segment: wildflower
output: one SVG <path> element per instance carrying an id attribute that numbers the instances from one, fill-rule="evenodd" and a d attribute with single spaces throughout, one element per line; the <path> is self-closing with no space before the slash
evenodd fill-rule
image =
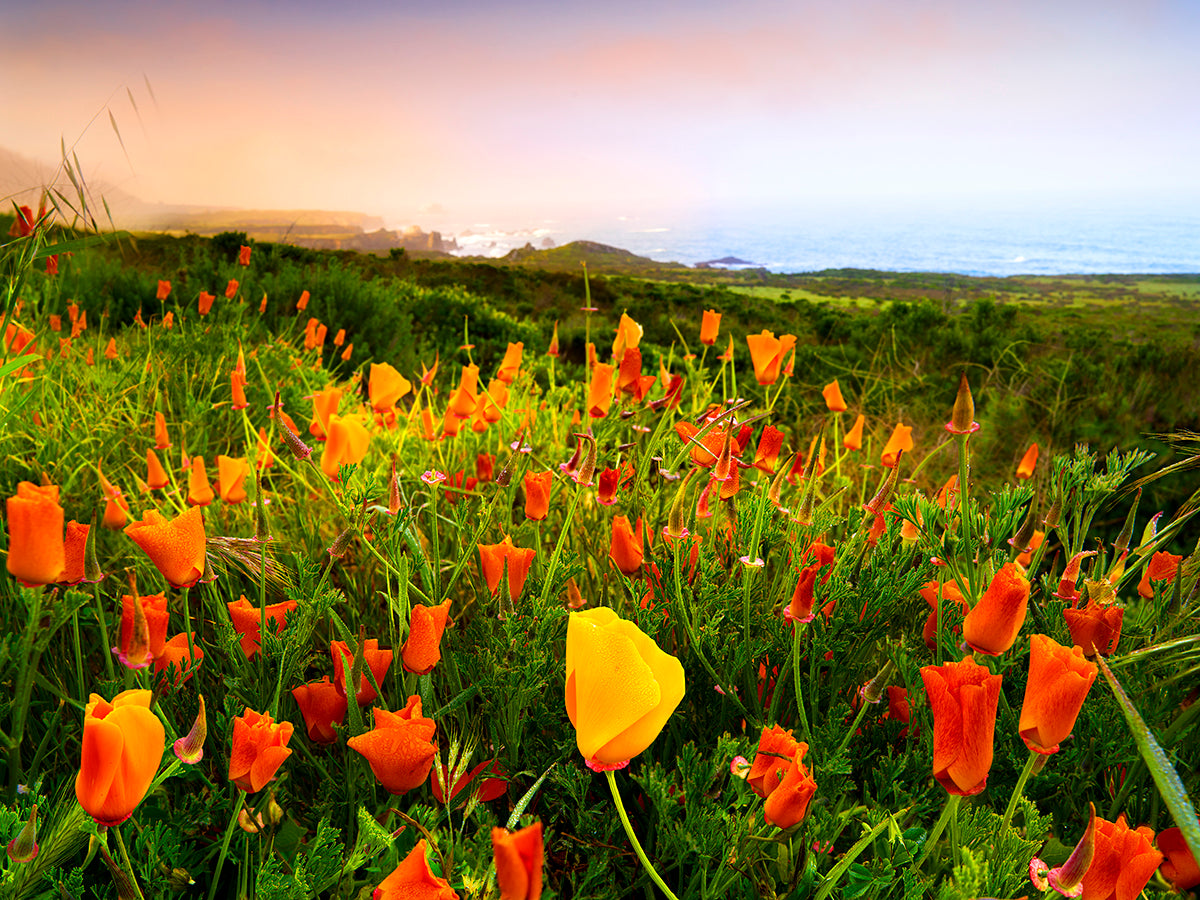
<path id="1" fill-rule="evenodd" d="M 187 499 L 188 505 L 199 506 L 205 506 L 210 504 L 216 495 L 207 476 L 204 460 L 202 456 L 195 456 L 192 460 L 189 470 L 188 478 L 189 488 Z"/>
<path id="2" fill-rule="evenodd" d="M 1017 479 L 1028 479 L 1032 477 L 1038 458 L 1039 452 L 1038 443 L 1032 443 L 1023 456 L 1018 465 L 1016 473 Z"/>
<path id="3" fill-rule="evenodd" d="M 313 417 L 309 426 L 309 431 L 318 441 L 324 441 L 327 437 L 330 418 L 337 413 L 338 407 L 343 394 L 341 389 L 331 386 L 312 396 L 313 408 Z"/>
<path id="4" fill-rule="evenodd" d="M 1030 584 L 1021 567 L 1014 563 L 1008 563 L 996 572 L 983 596 L 964 619 L 963 632 L 966 643 L 975 651 L 994 656 L 1004 653 L 1013 645 L 1025 619 L 1030 592 Z"/>
<path id="5" fill-rule="evenodd" d="M 451 888 L 446 880 L 433 873 L 426 858 L 426 840 L 421 838 L 409 854 L 383 882 L 372 893 L 372 900 L 416 900 L 458 900 L 458 894 Z"/>
<path id="6" fill-rule="evenodd" d="M 865 419 L 864 414 L 859 414 L 853 426 L 843 439 L 843 446 L 848 450 L 855 451 L 861 449 L 863 438 Z"/>
<path id="7" fill-rule="evenodd" d="M 159 450 L 167 449 L 172 447 L 168 434 L 164 415 L 160 412 L 155 412 L 155 445 L 154 449 Z"/>
<path id="8" fill-rule="evenodd" d="M 816 783 L 802 759 L 809 748 L 807 743 L 795 741 L 790 730 L 784 731 L 777 725 L 769 729 L 763 727 L 756 755 L 747 776 L 747 781 L 756 794 L 765 799 L 764 819 L 780 828 L 790 828 L 800 823 L 806 816 L 809 804 L 816 791 Z"/>
<path id="9" fill-rule="evenodd" d="M 231 393 L 231 408 L 235 411 L 245 409 L 249 406 L 245 393 L 246 376 L 244 372 L 236 369 L 230 373 Z"/>
<path id="10" fill-rule="evenodd" d="M 120 648 L 112 648 L 123 664 L 130 668 L 143 668 L 163 653 L 169 622 L 169 615 L 165 593 L 146 596 L 123 595 L 122 600 L 120 635 Z"/>
<path id="11" fill-rule="evenodd" d="M 174 323 L 174 311 L 170 310 L 164 316 L 162 322 L 163 327 L 167 330 L 172 330 Z"/>
<path id="12" fill-rule="evenodd" d="M 340 467 L 344 465 L 356 465 L 364 459 L 369 448 L 370 434 L 359 418 L 333 415 L 329 418 L 327 442 L 322 453 L 321 464 L 322 471 L 332 480 L 338 480 Z"/>
<path id="13" fill-rule="evenodd" d="M 50 485 L 40 486 L 26 481 L 18 483 L 17 493 L 6 501 L 8 540 L 7 571 L 28 588 L 58 581 L 65 566 L 64 522 L 65 514 L 58 501 L 59 487 Z"/>
<path id="14" fill-rule="evenodd" d="M 159 280 L 157 284 L 156 299 L 160 301 L 164 301 L 169 297 L 171 290 L 171 282 L 168 280 Z"/>
<path id="15" fill-rule="evenodd" d="M 16 837 L 9 841 L 6 848 L 7 854 L 12 862 L 17 863 L 29 862 L 35 859 L 40 849 L 37 839 L 37 805 L 33 804 L 29 818 Z"/>
<path id="16" fill-rule="evenodd" d="M 1144 569 L 1142 578 L 1137 587 L 1139 595 L 1146 599 L 1153 599 L 1154 591 L 1151 581 L 1165 581 L 1168 585 L 1174 581 L 1178 573 L 1182 556 L 1162 551 L 1154 553 Z"/>
<path id="17" fill-rule="evenodd" d="M 616 330 L 616 334 L 612 348 L 613 360 L 618 366 L 624 359 L 627 351 L 637 348 L 644 331 L 642 327 L 625 313 L 622 313 Z"/>
<path id="18" fill-rule="evenodd" d="M 238 260 L 238 264 L 244 267 L 249 265 L 250 261 L 252 247 L 243 245 L 239 247 Z"/>
<path id="19" fill-rule="evenodd" d="M 46 257 L 46 274 L 49 276 L 57 276 L 59 273 L 59 254 L 53 254 Z"/>
<path id="20" fill-rule="evenodd" d="M 154 657 L 153 665 L 156 675 L 166 673 L 173 667 L 177 674 L 175 680 L 168 685 L 173 688 L 185 683 L 192 676 L 194 669 L 202 663 L 204 658 L 204 651 L 196 642 L 193 632 L 189 646 L 189 635 L 185 632 L 181 632 L 165 642 L 160 653 Z"/>
<path id="21" fill-rule="evenodd" d="M 621 485 L 626 483 L 634 476 L 634 470 L 631 462 L 627 461 L 616 468 L 609 468 L 600 473 L 597 494 L 597 499 L 600 504 L 611 506 L 616 502 L 616 494 Z"/>
<path id="22" fill-rule="evenodd" d="M 123 530 L 147 555 L 167 581 L 175 588 L 191 586 L 196 583 L 204 572 L 205 558 L 205 533 L 202 513 L 199 507 L 192 507 L 178 517 L 168 520 L 156 510 L 146 510 L 142 520 L 129 525 Z"/>
<path id="23" fill-rule="evenodd" d="M 425 675 L 432 671 L 441 658 L 440 644 L 447 622 L 451 600 L 447 599 L 437 606 L 414 605 L 411 612 L 409 633 L 402 650 L 402 663 L 405 670 L 418 675 Z"/>
<path id="24" fill-rule="evenodd" d="M 1053 596 L 1068 602 L 1074 608 L 1079 597 L 1077 582 L 1083 558 L 1096 555 L 1096 551 L 1081 551 L 1071 558 L 1064 570 L 1057 589 Z"/>
<path id="25" fill-rule="evenodd" d="M 837 379 L 825 386 L 822 393 L 828 410 L 832 412 L 845 412 L 848 408 L 840 389 L 839 383 Z"/>
<path id="26" fill-rule="evenodd" d="M 192 727 L 186 735 L 176 740 L 173 745 L 173 751 L 175 755 L 181 762 L 191 765 L 199 763 L 203 757 L 203 749 L 207 734 L 206 710 L 204 698 L 201 693 L 198 697 L 198 711 Z"/>
<path id="27" fill-rule="evenodd" d="M 911 452 L 914 447 L 914 443 L 911 437 L 912 426 L 906 426 L 902 423 L 897 423 L 881 454 L 881 460 L 884 467 L 894 468 L 897 464 L 901 452 Z"/>
<path id="28" fill-rule="evenodd" d="M 345 348 L 341 354 L 340 359 L 344 361 L 350 361 L 353 349 L 353 341 L 345 346 Z"/>
<path id="29" fill-rule="evenodd" d="M 793 335 L 784 335 L 777 340 L 773 332 L 764 330 L 760 335 L 747 335 L 747 342 L 750 352 L 757 382 L 763 386 L 773 385 L 777 381 L 781 371 L 783 359 L 794 346 L 797 338 Z"/>
<path id="30" fill-rule="evenodd" d="M 324 676 L 321 681 L 308 683 L 295 688 L 291 692 L 303 716 L 309 739 L 318 744 L 328 744 L 336 742 L 337 735 L 332 726 L 340 725 L 344 722 L 348 709 L 348 699 L 328 677 Z"/>
<path id="31" fill-rule="evenodd" d="M 478 483 L 487 483 L 493 481 L 495 474 L 495 455 L 484 453 L 478 453 L 476 459 L 476 475 Z"/>
<path id="32" fill-rule="evenodd" d="M 1057 752 L 1059 743 L 1069 735 L 1098 671 L 1096 664 L 1086 660 L 1080 647 L 1065 648 L 1043 634 L 1034 634 L 1030 640 L 1029 673 L 1019 726 L 1020 735 L 1031 750 L 1047 755 Z"/>
<path id="33" fill-rule="evenodd" d="M 832 564 L 835 556 L 835 548 L 818 542 L 811 545 L 803 556 L 807 560 L 810 556 L 816 560 L 802 569 L 790 603 L 784 612 L 785 621 L 807 623 L 815 618 L 813 611 L 815 600 L 814 596 L 816 579 L 822 569 Z M 826 583 L 832 573 L 832 569 L 828 570 L 822 579 L 822 584 Z"/>
<path id="34" fill-rule="evenodd" d="M 1161 875 L 1172 884 L 1177 891 L 1191 890 L 1200 884 L 1200 867 L 1187 844 L 1179 827 L 1173 827 L 1162 831 L 1157 837 L 1156 846 L 1166 856 L 1161 865 Z"/>
<path id="35" fill-rule="evenodd" d="M 231 458 L 220 454 L 217 458 L 218 470 L 218 486 L 217 491 L 222 500 L 227 503 L 236 504 L 243 502 L 248 498 L 243 483 L 249 472 L 249 462 L 244 458 Z"/>
<path id="36" fill-rule="evenodd" d="M 86 705 L 80 769 L 75 784 L 76 797 L 83 808 L 99 825 L 114 826 L 128 819 L 144 797 L 157 771 L 165 745 L 165 730 L 159 719 L 150 709 L 152 694 L 151 690 L 127 690 L 116 695 L 110 703 L 97 694 L 91 694 Z"/>
<path id="37" fill-rule="evenodd" d="M 1136 900 L 1163 860 L 1163 854 L 1153 847 L 1154 831 L 1145 826 L 1130 830 L 1123 815 L 1114 823 L 1097 817 L 1095 828 L 1095 845 L 1093 859 L 1082 880 L 1082 899 L 1089 900 Z"/>
<path id="38" fill-rule="evenodd" d="M 200 316 L 207 316 L 211 310 L 213 303 L 215 300 L 215 295 L 200 291 L 198 299 L 198 312 Z"/>
<path id="39" fill-rule="evenodd" d="M 58 583 L 70 585 L 78 584 L 84 581 L 86 574 L 85 569 L 86 547 L 91 526 L 81 524 L 72 520 L 66 524 L 64 536 L 64 565 L 63 570 L 58 579 Z"/>
<path id="40" fill-rule="evenodd" d="M 394 407 L 396 402 L 408 394 L 412 388 L 412 383 L 388 363 L 380 364 L 371 363 L 368 383 L 368 394 L 371 405 L 375 412 L 382 413 Z"/>
<path id="41" fill-rule="evenodd" d="M 493 828 L 491 833 L 494 859 L 501 900 L 538 900 L 541 894 L 542 886 L 544 850 L 542 823 L 536 822 L 525 828 L 512 833 L 502 828 Z"/>
<path id="42" fill-rule="evenodd" d="M 256 793 L 273 780 L 279 768 L 293 752 L 286 747 L 294 731 L 292 723 L 285 721 L 277 722 L 268 714 L 261 714 L 246 706 L 243 716 L 233 717 L 232 746 L 228 776 L 235 786 L 248 793 Z"/>
<path id="43" fill-rule="evenodd" d="M 558 322 L 556 321 L 553 328 L 552 337 L 546 355 L 556 358 L 558 357 L 560 352 L 558 334 Z"/>
<path id="44" fill-rule="evenodd" d="M 1112 605 L 1099 603 L 1090 597 L 1087 605 L 1081 609 L 1064 609 L 1063 613 L 1073 644 L 1083 649 L 1084 655 L 1092 658 L 1097 654 L 1107 656 L 1114 653 L 1120 638 L 1123 621 L 1123 609 Z"/>
<path id="45" fill-rule="evenodd" d="M 771 425 L 767 425 L 762 432 L 756 451 L 753 466 L 769 474 L 774 474 L 775 466 L 781 451 L 784 437 L 783 433 Z"/>
<path id="46" fill-rule="evenodd" d="M 153 449 L 148 449 L 146 458 L 147 462 L 147 474 L 146 485 L 149 490 L 157 490 L 166 487 L 170 482 L 169 477 L 158 458 Z"/>
<path id="47" fill-rule="evenodd" d="M 106 506 L 102 521 L 102 527 L 111 530 L 119 530 L 126 525 L 128 504 L 124 499 L 122 492 L 105 477 L 98 467 L 98 477 L 106 502 Z"/>
<path id="48" fill-rule="evenodd" d="M 961 612 L 965 616 L 969 610 L 969 605 L 966 599 L 962 595 L 956 583 L 952 581 L 943 582 L 939 593 L 937 580 L 931 580 L 920 588 L 919 592 L 931 608 L 923 630 L 923 639 L 926 646 L 931 650 L 937 650 L 937 624 L 939 600 L 947 600 L 959 607 Z M 958 631 L 957 623 L 953 630 Z"/>
<path id="49" fill-rule="evenodd" d="M 712 346 L 715 342 L 718 335 L 721 318 L 721 313 L 711 310 L 706 310 L 703 312 L 699 338 L 700 342 L 706 346 Z"/>
<path id="50" fill-rule="evenodd" d="M 506 566 L 508 573 L 510 599 L 515 602 L 521 593 L 536 552 L 533 548 L 518 548 L 512 544 L 511 537 L 506 536 L 501 543 L 493 545 L 478 545 L 480 556 L 481 568 L 490 593 L 495 594 L 498 588 Z"/>
<path id="51" fill-rule="evenodd" d="M 627 576 L 636 575 L 641 567 L 644 555 L 643 546 L 643 523 L 641 518 L 637 519 L 636 529 L 632 526 L 626 516 L 616 516 L 613 521 L 610 548 L 610 557 L 619 570 Z"/>
<path id="52" fill-rule="evenodd" d="M 236 601 L 227 602 L 226 604 L 234 629 L 240 636 L 240 647 L 246 659 L 251 659 L 260 652 L 261 625 L 264 618 L 273 625 L 276 634 L 282 634 L 285 627 L 287 615 L 295 610 L 298 604 L 293 599 L 265 606 L 265 612 L 256 604 L 251 604 L 244 594 Z"/>
<path id="53" fill-rule="evenodd" d="M 496 378 L 510 386 L 519 374 L 523 352 L 523 343 L 508 343 L 505 355 L 499 367 Z"/>
<path id="54" fill-rule="evenodd" d="M 975 663 L 973 656 L 968 655 L 960 662 L 921 668 L 921 674 L 935 722 L 933 757 L 933 775 L 950 794 L 968 796 L 981 792 L 985 787 L 993 756 L 994 727 L 1002 677 Z"/>
<path id="55" fill-rule="evenodd" d="M 375 683 L 382 685 L 393 659 L 393 650 L 379 650 L 377 639 L 367 639 L 362 642 L 362 652 L 365 666 L 374 677 Z M 330 650 L 334 665 L 334 681 L 340 691 L 347 697 L 346 680 L 351 671 L 355 658 L 345 641 L 331 641 Z M 355 695 L 356 702 L 360 707 L 373 702 L 377 695 L 365 670 L 361 675 L 359 685 Z"/>
<path id="56" fill-rule="evenodd" d="M 238 293 L 239 287 L 239 281 L 235 279 L 230 279 L 227 283 L 227 285 L 223 295 L 228 299 L 234 299 Z"/>
<path id="57" fill-rule="evenodd" d="M 601 418 L 606 416 L 610 408 L 613 394 L 613 382 L 614 366 L 598 362 L 592 369 L 592 379 L 589 389 L 587 408 L 588 415 L 593 418 Z"/>
<path id="58" fill-rule="evenodd" d="M 589 764 L 608 768 L 621 767 L 644 750 L 654 741 L 683 697 L 685 689 L 683 668 L 677 659 L 663 651 L 633 623 L 619 618 L 611 609 L 603 607 L 569 614 L 566 644 L 566 709 L 577 734 L 577 747 Z"/>
<path id="59" fill-rule="evenodd" d="M 478 383 L 479 369 L 477 365 L 462 366 L 459 384 L 449 397 L 447 407 L 447 413 L 461 419 L 469 418 L 478 406 Z"/>
<path id="60" fill-rule="evenodd" d="M 296 306 L 296 310 L 300 312 L 306 310 L 310 297 L 310 293 L 308 290 L 304 290 L 299 297 Z"/>
<path id="61" fill-rule="evenodd" d="M 346 744 L 367 760 L 377 781 L 392 794 L 400 795 L 420 786 L 428 777 L 436 755 L 437 748 L 432 739 L 436 730 L 436 722 L 423 716 L 420 696 L 411 695 L 404 709 L 392 712 L 377 707 L 373 707 L 374 726 L 372 730 L 350 738 Z"/>

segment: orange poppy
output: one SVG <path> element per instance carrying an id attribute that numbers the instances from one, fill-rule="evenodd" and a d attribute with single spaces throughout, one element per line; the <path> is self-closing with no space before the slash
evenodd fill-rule
<path id="1" fill-rule="evenodd" d="M 522 361 L 523 351 L 523 342 L 508 343 L 505 355 L 499 367 L 496 377 L 506 384 L 511 385 L 518 375 Z"/>
<path id="2" fill-rule="evenodd" d="M 1096 818 L 1094 851 L 1091 863 L 1082 879 L 1080 900 L 1136 900 L 1163 860 L 1163 854 L 1153 846 L 1155 833 L 1147 825 L 1131 830 L 1127 824 L 1123 814 L 1115 823 Z"/>
<path id="3" fill-rule="evenodd" d="M 542 890 L 544 850 L 542 822 L 535 822 L 527 827 L 511 833 L 503 828 L 492 828 L 493 856 L 501 900 L 539 900 Z"/>
<path id="4" fill-rule="evenodd" d="M 446 628 L 451 600 L 447 599 L 437 606 L 414 605 L 411 612 L 409 633 L 402 650 L 402 663 L 405 670 L 418 675 L 425 675 L 432 671 L 441 658 L 440 642 Z"/>
<path id="5" fill-rule="evenodd" d="M 1168 584 L 1173 583 L 1178 573 L 1182 556 L 1160 551 L 1154 553 L 1143 571 L 1143 576 L 1137 587 L 1138 594 L 1145 599 L 1154 599 L 1154 590 L 1151 581 L 1164 581 Z"/>
<path id="6" fill-rule="evenodd" d="M 217 458 L 218 470 L 218 486 L 217 491 L 222 500 L 227 503 L 236 504 L 243 502 L 247 499 L 244 482 L 249 473 L 249 462 L 244 458 L 231 458 L 220 454 Z"/>
<path id="7" fill-rule="evenodd" d="M 374 677 L 375 681 L 382 688 L 384 679 L 393 660 L 393 650 L 379 650 L 377 639 L 367 639 L 363 641 L 362 651 L 365 665 Z M 334 666 L 334 681 L 340 691 L 348 696 L 346 689 L 346 677 L 353 667 L 354 657 L 345 641 L 331 641 L 330 650 Z M 366 673 L 363 671 L 355 697 L 357 704 L 361 707 L 373 702 L 377 695 Z"/>
<path id="8" fill-rule="evenodd" d="M 328 435 L 321 459 L 321 469 L 333 481 L 339 480 L 339 473 L 341 465 L 357 465 L 365 458 L 370 444 L 370 433 L 357 417 L 345 417 L 334 415 L 327 421 Z"/>
<path id="9" fill-rule="evenodd" d="M 1016 475 L 1018 479 L 1028 479 L 1032 477 L 1039 455 L 1039 448 L 1037 443 L 1032 443 L 1023 456 L 1018 465 Z"/>
<path id="10" fill-rule="evenodd" d="M 838 380 L 836 380 L 826 385 L 823 390 L 823 397 L 826 403 L 828 410 L 832 412 L 841 412 L 846 411 L 848 407 L 841 392 Z"/>
<path id="11" fill-rule="evenodd" d="M 387 363 L 379 364 L 371 363 L 368 384 L 368 394 L 371 407 L 377 412 L 383 412 L 395 406 L 396 402 L 408 394 L 412 388 L 411 382 L 402 375 L 394 367 Z"/>
<path id="12" fill-rule="evenodd" d="M 211 310 L 213 304 L 215 300 L 215 295 L 200 291 L 198 301 L 198 311 L 200 316 L 207 316 Z"/>
<path id="13" fill-rule="evenodd" d="M 172 330 L 174 323 L 174 313 L 172 309 L 164 315 L 162 322 L 164 328 L 168 330 Z"/>
<path id="14" fill-rule="evenodd" d="M 702 319 L 699 339 L 701 344 L 708 346 L 712 346 L 715 342 L 718 336 L 721 318 L 721 313 L 711 310 L 705 310 L 702 315 Z"/>
<path id="15" fill-rule="evenodd" d="M 189 488 L 187 499 L 187 504 L 195 506 L 207 506 L 214 500 L 216 495 L 207 476 L 205 464 L 202 456 L 194 456 L 190 465 L 188 478 Z"/>
<path id="16" fill-rule="evenodd" d="M 169 672 L 174 667 L 177 676 L 170 684 L 171 688 L 178 687 L 190 679 L 195 669 L 204 661 L 204 650 L 196 643 L 194 632 L 190 647 L 195 653 L 194 662 L 189 650 L 189 638 L 187 632 L 181 632 L 164 643 L 161 653 L 155 656 L 153 664 L 156 676 Z"/>
<path id="17" fill-rule="evenodd" d="M 552 471 L 547 470 L 539 473 L 527 472 L 524 477 L 525 499 L 525 512 L 526 518 L 537 521 L 543 520 L 547 517 L 553 476 Z"/>
<path id="18" fill-rule="evenodd" d="M 205 561 L 205 532 L 201 508 L 193 506 L 176 518 L 168 520 L 156 510 L 147 510 L 142 519 L 127 526 L 124 531 L 147 555 L 167 581 L 175 588 L 190 586 L 196 583 L 203 573 Z"/>
<path id="19" fill-rule="evenodd" d="M 617 327 L 612 350 L 613 359 L 618 366 L 622 362 L 628 350 L 637 348 L 645 330 L 640 325 L 625 313 L 622 314 Z"/>
<path id="20" fill-rule="evenodd" d="M 950 794 L 967 796 L 979 793 L 986 787 L 987 776 L 993 759 L 994 727 L 1002 677 L 975 663 L 973 656 L 968 655 L 960 662 L 949 662 L 941 666 L 925 666 L 920 671 L 934 719 L 933 773 L 935 778 Z"/>
<path id="21" fill-rule="evenodd" d="M 763 386 L 773 385 L 778 379 L 781 372 L 783 360 L 787 353 L 795 347 L 796 339 L 795 335 L 786 334 L 777 339 L 772 331 L 765 330 L 760 334 L 747 336 L 747 342 L 750 352 L 757 382 Z"/>
<path id="22" fill-rule="evenodd" d="M 303 290 L 297 301 L 296 308 L 297 311 L 304 311 L 307 307 L 310 297 L 310 292 L 307 290 Z"/>
<path id="23" fill-rule="evenodd" d="M 336 413 L 343 394 L 343 390 L 330 386 L 312 396 L 313 408 L 313 417 L 309 426 L 309 432 L 318 440 L 325 440 L 328 432 L 328 425 L 330 417 Z"/>
<path id="24" fill-rule="evenodd" d="M 964 619 L 963 632 L 965 641 L 974 651 L 994 656 L 1004 653 L 1013 645 L 1025 619 L 1031 586 L 1021 567 L 1015 563 L 1008 563 L 995 573 L 983 596 Z"/>
<path id="25" fill-rule="evenodd" d="M 247 408 L 249 404 L 245 394 L 244 388 L 246 383 L 246 377 L 244 372 L 235 369 L 230 373 L 231 391 L 231 408 L 236 411 Z"/>
<path id="26" fill-rule="evenodd" d="M 426 840 L 422 838 L 396 868 L 371 894 L 373 900 L 459 900 L 458 894 L 451 888 L 445 879 L 434 874 L 426 858 Z"/>
<path id="27" fill-rule="evenodd" d="M 1031 636 L 1028 679 L 1019 724 L 1020 737 L 1032 751 L 1046 755 L 1057 752 L 1060 743 L 1071 733 L 1086 696 L 1098 673 L 1097 665 L 1086 660 L 1080 647 L 1065 648 L 1043 634 L 1035 634 Z"/>
<path id="28" fill-rule="evenodd" d="M 1108 656 L 1114 652 L 1119 642 L 1123 621 L 1123 608 L 1111 605 L 1102 605 L 1091 600 L 1081 609 L 1064 609 L 1063 613 L 1073 644 L 1083 649 L 1085 656 L 1091 657 L 1097 654 Z"/>
<path id="29" fill-rule="evenodd" d="M 332 726 L 344 723 L 348 707 L 348 699 L 326 675 L 321 681 L 308 683 L 295 688 L 291 691 L 303 716 L 309 739 L 318 744 L 329 744 L 337 741 L 337 735 Z"/>
<path id="30" fill-rule="evenodd" d="M 80 769 L 75 782 L 76 797 L 83 808 L 99 825 L 115 826 L 129 818 L 145 796 L 155 776 L 165 748 L 165 730 L 160 720 L 150 709 L 152 694 L 151 690 L 128 690 L 117 694 L 110 703 L 97 694 L 91 694 L 86 704 Z"/>
<path id="31" fill-rule="evenodd" d="M 1160 832 L 1155 842 L 1158 848 L 1166 857 L 1161 866 L 1161 872 L 1164 878 L 1172 884 L 1177 891 L 1191 890 L 1200 884 L 1200 868 L 1195 857 L 1188 846 L 1180 828 L 1176 826 Z"/>
<path id="32" fill-rule="evenodd" d="M 9 538 L 8 542 L 7 571 L 28 588 L 57 582 L 65 566 L 64 524 L 65 514 L 58 501 L 59 487 L 50 485 L 42 486 L 24 481 L 18 484 L 16 495 L 6 500 L 6 507 Z"/>
<path id="33" fill-rule="evenodd" d="M 292 723 L 285 721 L 277 722 L 268 714 L 261 714 L 246 706 L 243 716 L 233 717 L 232 751 L 230 756 L 229 779 L 240 789 L 248 793 L 256 793 L 273 780 L 279 768 L 293 752 L 286 747 L 295 729 Z"/>
<path id="34" fill-rule="evenodd" d="M 512 544 L 511 537 L 506 536 L 501 543 L 494 545 L 478 545 L 480 554 L 481 567 L 490 593 L 494 594 L 498 588 L 506 566 L 508 573 L 510 599 L 515 602 L 521 594 L 536 552 L 533 548 L 519 548 Z"/>
<path id="35" fill-rule="evenodd" d="M 782 449 L 784 434 L 773 426 L 767 424 L 762 433 L 756 451 L 753 466 L 769 474 L 773 474 L 779 456 Z"/>
<path id="36" fill-rule="evenodd" d="M 551 341 L 546 354 L 557 359 L 559 355 L 558 321 L 556 321 L 554 325 Z"/>
<path id="37" fill-rule="evenodd" d="M 157 284 L 156 299 L 160 301 L 166 300 L 169 296 L 171 291 L 171 282 L 168 280 L 159 280 Z"/>
<path id="38" fill-rule="evenodd" d="M 155 445 L 154 449 L 159 450 L 166 449 L 171 446 L 164 417 L 161 412 L 155 412 Z"/>
<path id="39" fill-rule="evenodd" d="M 636 530 L 630 523 L 626 516 L 617 516 L 613 518 L 610 548 L 610 557 L 620 572 L 628 576 L 634 576 L 640 569 L 644 558 L 643 541 L 644 528 L 642 518 L 637 519 Z"/>
<path id="40" fill-rule="evenodd" d="M 142 668 L 162 654 L 169 625 L 169 615 L 165 593 L 146 596 L 123 595 L 121 599 L 120 648 L 114 648 L 123 664 L 130 668 Z M 146 630 L 140 637 L 146 643 L 138 648 L 139 637 L 136 633 L 139 617 L 144 621 Z M 141 609 L 135 610 L 135 603 Z"/>
<path id="41" fill-rule="evenodd" d="M 115 338 L 110 338 L 106 346 L 104 353 L 105 358 L 109 360 L 115 360 L 118 358 L 119 354 Z"/>
<path id="42" fill-rule="evenodd" d="M 64 567 L 58 581 L 63 584 L 80 584 L 85 578 L 85 563 L 86 547 L 90 526 L 71 520 L 66 525 L 64 537 Z"/>
<path id="43" fill-rule="evenodd" d="M 249 266 L 252 248 L 248 246 L 243 245 L 239 247 L 238 264 L 242 266 Z"/>
<path id="44" fill-rule="evenodd" d="M 429 776 L 437 751 L 433 738 L 437 724 L 431 719 L 423 716 L 420 696 L 411 695 L 404 709 L 392 712 L 377 707 L 373 707 L 374 729 L 347 740 L 347 746 L 366 758 L 377 781 L 392 794 L 401 795 L 420 786 Z"/>
<path id="45" fill-rule="evenodd" d="M 261 624 L 265 614 L 266 621 L 272 624 L 277 635 L 282 633 L 285 627 L 287 614 L 297 609 L 297 602 L 292 599 L 265 606 L 265 611 L 260 609 L 257 604 L 251 604 L 244 594 L 236 601 L 227 602 L 226 604 L 234 629 L 240 636 L 239 645 L 245 657 L 250 660 L 260 652 Z"/>
<path id="46" fill-rule="evenodd" d="M 147 449 L 147 477 L 146 484 L 149 489 L 156 490 L 166 487 L 170 482 L 169 476 L 159 460 L 153 449 Z"/>
<path id="47" fill-rule="evenodd" d="M 881 462 L 885 467 L 892 468 L 896 466 L 901 452 L 907 453 L 912 451 L 915 445 L 911 435 L 912 427 L 898 422 L 881 452 Z"/>
<path id="48" fill-rule="evenodd" d="M 228 299 L 234 299 L 238 293 L 239 287 L 239 281 L 235 279 L 230 279 L 227 283 L 227 285 L 223 295 Z"/>
<path id="49" fill-rule="evenodd" d="M 593 368 L 592 379 L 589 389 L 587 405 L 588 415 L 593 418 L 600 418 L 606 416 L 611 405 L 613 394 L 613 386 L 614 366 L 598 362 Z"/>

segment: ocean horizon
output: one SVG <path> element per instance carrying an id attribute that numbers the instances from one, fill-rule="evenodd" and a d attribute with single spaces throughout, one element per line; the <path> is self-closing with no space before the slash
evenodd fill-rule
<path id="1" fill-rule="evenodd" d="M 691 210 L 547 217 L 502 215 L 488 220 L 456 221 L 449 215 L 423 225 L 458 241 L 460 255 L 499 257 L 515 248 L 589 240 L 613 246 L 659 261 L 691 265 L 732 257 L 774 272 L 799 273 L 846 267 L 901 272 L 931 272 L 981 276 L 1137 274 L 1200 274 L 1200 206 L 1181 199 L 1142 204 L 1136 201 L 1084 202 L 1075 199 L 1057 204 L 1024 205 L 1018 202 L 981 204 L 826 204 L 805 209 L 725 206 Z"/>

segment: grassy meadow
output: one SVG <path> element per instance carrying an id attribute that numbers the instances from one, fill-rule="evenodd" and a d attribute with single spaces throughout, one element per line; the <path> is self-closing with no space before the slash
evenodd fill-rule
<path id="1" fill-rule="evenodd" d="M 0 700 L 4 857 L 0 897 L 506 898 L 960 898 L 1165 896 L 1200 884 L 1200 644 L 1197 543 L 1200 276 L 984 279 L 850 270 L 799 275 L 687 269 L 574 246 L 496 261 L 312 251 L 226 232 L 213 238 L 90 234 L 0 216 L 4 343 L 0 366 L 0 485 L 7 500 L 1 548 L 9 574 L 0 584 Z"/>

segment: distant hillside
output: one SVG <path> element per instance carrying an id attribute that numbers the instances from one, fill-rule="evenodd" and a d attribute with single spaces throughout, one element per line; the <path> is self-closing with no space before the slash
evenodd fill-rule
<path id="1" fill-rule="evenodd" d="M 510 252 L 497 261 L 504 263 L 526 264 L 546 269 L 561 269 L 578 270 L 584 262 L 592 271 L 617 270 L 623 271 L 638 270 L 662 270 L 679 268 L 679 263 L 661 262 L 615 247 L 592 241 L 580 240 L 550 249 L 536 249 L 530 244 Z"/>

